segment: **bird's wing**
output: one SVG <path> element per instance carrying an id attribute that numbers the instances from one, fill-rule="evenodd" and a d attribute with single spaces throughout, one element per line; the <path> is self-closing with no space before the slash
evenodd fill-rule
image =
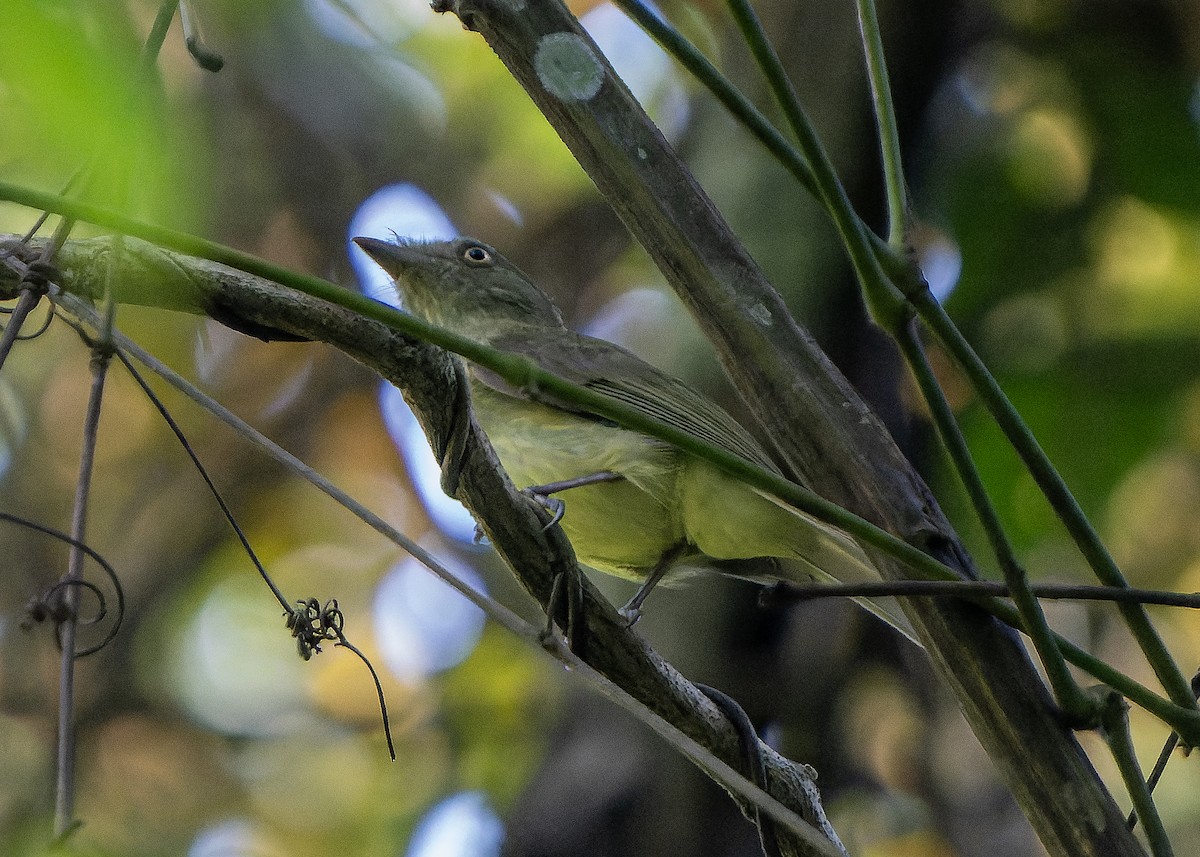
<path id="1" fill-rule="evenodd" d="M 761 447 L 742 426 L 717 405 L 681 381 L 662 372 L 619 346 L 566 329 L 537 327 L 506 333 L 491 340 L 490 344 L 497 349 L 526 356 L 546 371 L 616 400 L 646 415 L 738 455 L 773 472 L 779 471 Z M 506 394 L 534 400 L 596 419 L 604 419 L 542 390 L 517 389 L 490 371 L 476 366 L 474 372 L 477 379 L 488 386 Z"/>

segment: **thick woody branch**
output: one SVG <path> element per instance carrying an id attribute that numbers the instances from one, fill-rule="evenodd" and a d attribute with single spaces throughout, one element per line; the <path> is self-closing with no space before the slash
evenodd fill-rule
<path id="1" fill-rule="evenodd" d="M 858 395 L 791 315 L 716 209 L 579 24 L 559 0 L 438 0 L 435 10 L 455 12 L 466 28 L 480 33 L 548 119 L 595 184 L 691 309 L 749 408 L 783 454 L 786 464 L 811 488 L 970 575 L 970 558 L 931 494 Z M 1078 743 L 1058 719 L 1042 683 L 1015 636 L 967 604 L 912 599 L 909 613 L 937 669 L 952 689 L 970 723 L 1051 854 L 1133 855 L 1143 853 Z M 904 567 L 880 558 L 880 567 L 888 577 L 905 578 Z"/>

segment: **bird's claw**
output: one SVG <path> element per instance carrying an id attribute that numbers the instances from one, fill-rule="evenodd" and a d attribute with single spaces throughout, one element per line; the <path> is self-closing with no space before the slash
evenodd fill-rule
<path id="1" fill-rule="evenodd" d="M 563 519 L 565 512 L 565 503 L 560 499 L 538 492 L 534 489 L 526 488 L 522 492 L 540 507 L 550 514 L 550 520 L 543 525 L 542 532 L 548 530 Z"/>
<path id="2" fill-rule="evenodd" d="M 633 627 L 641 617 L 642 611 L 640 606 L 636 606 L 631 603 L 618 609 L 617 613 L 625 622 L 625 628 L 628 629 Z"/>

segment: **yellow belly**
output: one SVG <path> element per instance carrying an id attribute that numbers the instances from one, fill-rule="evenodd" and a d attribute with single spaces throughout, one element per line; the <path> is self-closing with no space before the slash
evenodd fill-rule
<path id="1" fill-rule="evenodd" d="M 623 480 L 570 489 L 555 495 L 566 504 L 561 524 L 581 562 L 602 571 L 635 580 L 645 577 L 665 553 L 685 539 L 678 511 L 676 483 L 682 459 L 677 451 L 648 437 L 494 391 L 476 383 L 471 394 L 476 418 L 492 443 L 507 473 L 518 488 L 542 485 L 608 471 L 622 475 Z"/>

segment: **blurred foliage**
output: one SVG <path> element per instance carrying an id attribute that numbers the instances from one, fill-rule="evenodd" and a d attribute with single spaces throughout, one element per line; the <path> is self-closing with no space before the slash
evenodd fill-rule
<path id="1" fill-rule="evenodd" d="M 105 403 L 88 540 L 118 568 L 130 603 L 125 633 L 79 667 L 80 854 L 405 855 L 432 806 L 467 791 L 507 821 L 507 854 L 754 854 L 754 837 L 724 794 L 625 717 L 556 675 L 545 659 L 491 626 L 458 667 L 417 678 L 390 670 L 373 630 L 381 581 L 401 558 L 397 550 L 173 394 L 163 394 L 288 597 L 337 598 L 347 614 L 347 634 L 381 669 L 399 755 L 388 764 L 369 678 L 356 659 L 334 648 L 303 664 L 274 604 L 176 444 L 129 381 L 114 369 Z M 919 223 L 913 234 L 926 262 L 962 266 L 947 304 L 1008 389 L 1136 584 L 1200 590 L 1200 289 L 1199 24 L 1195 1 L 976 0 L 961 4 L 880 3 Z M 190 61 L 175 23 L 157 64 L 143 73 L 139 50 L 157 9 L 150 1 L 5 0 L 0 42 L 0 176 L 52 190 L 86 166 L 88 196 L 349 284 L 347 225 L 364 199 L 382 186 L 407 181 L 429 193 L 462 231 L 492 241 L 554 293 L 579 326 L 591 323 L 725 400 L 719 373 L 682 308 L 484 42 L 417 0 L 193 0 L 193 14 L 226 68 L 208 75 Z M 1037 854 L 1038 848 L 954 707 L 915 653 L 849 606 L 759 610 L 750 585 L 707 580 L 653 598 L 639 630 L 689 676 L 730 691 L 791 757 L 816 765 L 834 821 L 856 854 Z M 981 540 L 922 423 L 891 350 L 868 328 L 822 212 L 675 68 L 616 28 L 620 67 L 789 301 L 918 458 L 988 568 Z M 122 308 L 121 328 L 401 528 L 452 559 L 475 566 L 492 595 L 528 614 L 529 606 L 488 553 L 440 538 L 426 518 L 378 412 L 374 379 L 338 355 L 306 345 L 263 345 L 196 319 Z M 57 576 L 66 553 L 50 540 L 7 527 L 0 531 L 0 761 L 0 851 L 34 854 L 46 840 L 52 804 L 57 655 L 47 628 L 21 633 L 22 605 Z M 89 357 L 72 332 L 58 325 L 15 351 L 0 376 L 0 507 L 61 528 L 70 518 Z M 880 210 L 877 159 L 850 3 L 756 3 L 861 208 Z M 1081 562 L 961 380 L 940 361 L 988 485 L 1029 567 L 1040 578 L 1084 580 Z M 719 3 L 666 4 L 667 13 L 760 102 L 764 92 Z M 1053 605 L 1052 622 L 1125 669 L 1147 677 L 1108 609 Z M 1179 853 L 1200 844 L 1195 764 L 1176 761 L 1158 793 Z M 1182 662 L 1195 661 L 1200 642 L 1182 614 L 1154 613 Z M 1143 760 L 1155 754 L 1163 729 L 1135 715 Z M 32 213 L 2 206 L 0 229 L 24 232 Z M 1098 766 L 1123 798 L 1102 747 L 1085 736 Z M 490 838 L 461 820 L 462 837 L 488 853 Z M 575 12 L 612 16 L 605 4 L 577 3 Z"/>

